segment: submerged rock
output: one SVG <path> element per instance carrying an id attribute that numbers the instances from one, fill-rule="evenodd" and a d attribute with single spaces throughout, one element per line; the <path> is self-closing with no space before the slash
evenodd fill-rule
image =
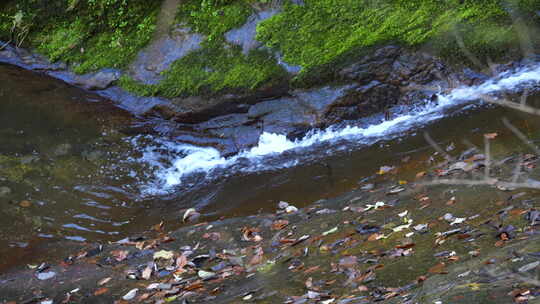
<path id="1" fill-rule="evenodd" d="M 9 187 L 3 186 L 1 187 L 0 188 L 0 198 L 6 197 L 6 196 L 10 195 L 12 191 L 11 190 Z"/>
<path id="2" fill-rule="evenodd" d="M 73 84 L 84 88 L 88 90 L 101 90 L 105 89 L 109 87 L 116 81 L 121 77 L 121 72 L 117 70 L 113 69 L 104 69 L 97 72 L 83 75 L 76 75 L 74 78 Z"/>

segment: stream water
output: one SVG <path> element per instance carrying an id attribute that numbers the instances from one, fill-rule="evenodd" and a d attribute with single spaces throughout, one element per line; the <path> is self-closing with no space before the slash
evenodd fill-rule
<path id="1" fill-rule="evenodd" d="M 186 208 L 195 207 L 202 213 L 202 220 L 248 215 L 275 210 L 276 203 L 283 199 L 300 208 L 321 199 L 334 197 L 358 187 L 358 183 L 375 174 L 380 166 L 397 164 L 402 157 L 414 153 L 427 154 L 432 152 L 423 135 L 426 131 L 439 142 L 456 146 L 481 143 L 483 133 L 504 130 L 500 118 L 507 117 L 531 137 L 537 138 L 540 120 L 503 108 L 484 105 L 478 99 L 483 94 L 507 94 L 514 97 L 525 88 L 537 86 L 540 81 L 540 65 L 499 75 L 479 86 L 458 88 L 440 95 L 437 102 L 425 103 L 417 107 L 395 109 L 394 118 L 388 122 L 377 116 L 342 127 L 311 133 L 301 140 L 291 141 L 281 135 L 264 133 L 256 147 L 229 158 L 222 157 L 217 149 L 181 144 L 156 135 L 134 133 L 135 128 L 144 122 L 98 97 L 67 85 L 62 82 L 10 66 L 0 65 L 0 217 L 0 269 L 40 253 L 40 248 L 59 240 L 88 241 L 113 241 L 138 233 L 163 220 L 170 230 L 181 225 L 181 216 Z M 529 105 L 540 103 L 538 96 L 533 95 L 528 98 Z M 509 139 L 503 145 L 512 146 L 516 143 Z"/>

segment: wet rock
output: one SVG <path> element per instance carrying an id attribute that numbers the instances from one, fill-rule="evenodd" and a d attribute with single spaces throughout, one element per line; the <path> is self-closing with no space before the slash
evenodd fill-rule
<path id="1" fill-rule="evenodd" d="M 376 233 L 380 231 L 380 227 L 372 225 L 366 224 L 360 224 L 355 227 L 356 232 L 362 234 L 367 234 Z"/>
<path id="2" fill-rule="evenodd" d="M 64 143 L 66 144 L 61 144 L 58 146 L 56 148 L 53 153 L 55 157 L 59 157 L 68 155 L 70 153 L 72 149 L 72 145 L 68 143 Z"/>
<path id="3" fill-rule="evenodd" d="M 73 80 L 73 84 L 84 88 L 88 90 L 101 90 L 105 89 L 109 87 L 116 81 L 121 77 L 121 72 L 117 70 L 111 69 L 104 69 L 97 72 L 83 75 L 80 76 L 76 75 Z"/>
<path id="4" fill-rule="evenodd" d="M 486 75 L 481 73 L 476 72 L 468 68 L 465 68 L 461 73 L 457 74 L 457 77 L 459 81 L 465 85 L 469 86 L 478 85 L 484 82 L 490 78 Z"/>
<path id="5" fill-rule="evenodd" d="M 239 28 L 233 29 L 226 33 L 225 34 L 225 38 L 227 42 L 239 45 L 242 47 L 242 51 L 246 56 L 250 50 L 254 49 L 263 45 L 255 39 L 257 26 L 260 22 L 265 20 L 269 18 L 278 13 L 278 10 L 272 9 L 270 10 L 265 10 L 257 12 L 250 16 L 245 24 Z"/>
<path id="6" fill-rule="evenodd" d="M 166 33 L 156 39 L 145 49 L 139 53 L 136 59 L 131 65 L 129 69 L 129 75 L 136 80 L 148 84 L 157 84 L 162 78 L 160 73 L 168 69 L 173 62 L 182 58 L 192 51 L 199 49 L 204 38 L 201 34 L 192 33 L 190 29 L 186 27 L 175 27 L 170 33 Z"/>

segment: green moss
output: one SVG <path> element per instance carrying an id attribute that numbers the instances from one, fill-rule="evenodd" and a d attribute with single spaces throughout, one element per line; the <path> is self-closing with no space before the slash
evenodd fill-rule
<path id="1" fill-rule="evenodd" d="M 136 56 L 137 52 L 149 42 L 152 37 L 161 1 L 93 0 L 70 1 L 58 0 L 47 1 L 23 0 L 17 2 L 17 9 L 23 16 L 23 23 L 29 27 L 29 33 L 26 41 L 28 46 L 35 48 L 53 61 L 61 60 L 73 65 L 76 72 L 83 73 L 94 71 L 103 68 L 123 68 Z M 0 34 L 5 32 L 5 24 L 1 28 Z"/>
<path id="2" fill-rule="evenodd" d="M 19 183 L 24 181 L 27 175 L 33 173 L 37 173 L 41 172 L 41 168 L 27 164 L 23 163 L 20 158 L 2 155 L 0 155 L 0 175 L 4 177 L 9 181 Z"/>
<path id="3" fill-rule="evenodd" d="M 284 7 L 283 12 L 259 24 L 257 38 L 268 46 L 278 50 L 284 55 L 284 59 L 287 63 L 303 66 L 302 77 L 319 67 L 343 60 L 359 50 L 387 43 L 397 43 L 411 47 L 430 43 L 434 49 L 445 55 L 455 57 L 459 48 L 452 34 L 455 30 L 462 35 L 465 45 L 475 54 L 489 54 L 517 41 L 511 25 L 511 19 L 499 0 L 452 0 L 448 1 L 426 0 L 411 1 L 399 0 L 380 1 L 358 0 L 305 0 L 305 5 L 296 5 L 289 2 Z M 517 3 L 525 10 L 537 9 L 540 0 L 528 0 Z"/>
<path id="4" fill-rule="evenodd" d="M 179 7 L 177 17 L 177 22 L 186 24 L 192 30 L 207 35 L 209 40 L 221 39 L 224 33 L 234 28 L 242 26 L 253 12 L 253 10 L 248 1 L 206 0 L 189 0 L 183 2 Z"/>
<path id="5" fill-rule="evenodd" d="M 286 76 L 284 70 L 276 64 L 275 58 L 268 52 L 260 50 L 254 50 L 244 57 L 239 47 L 226 46 L 222 44 L 206 44 L 202 49 L 193 52 L 172 64 L 171 68 L 163 73 L 164 78 L 158 85 L 144 85 L 136 82 L 128 77 L 124 77 L 120 80 L 120 84 L 123 88 L 136 94 L 148 96 L 157 95 L 172 97 L 228 91 L 250 90 L 282 80 Z"/>

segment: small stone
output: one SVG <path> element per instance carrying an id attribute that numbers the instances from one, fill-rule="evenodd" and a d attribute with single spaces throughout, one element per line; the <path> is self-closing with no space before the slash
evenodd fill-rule
<path id="1" fill-rule="evenodd" d="M 281 209 L 285 209 L 290 205 L 286 202 L 282 201 L 280 201 L 278 205 L 278 208 Z"/>
<path id="2" fill-rule="evenodd" d="M 536 261 L 536 262 L 531 263 L 523 266 L 518 269 L 519 272 L 527 272 L 540 266 L 540 261 Z"/>
<path id="3" fill-rule="evenodd" d="M 47 280 L 53 278 L 56 274 L 56 273 L 52 271 L 47 271 L 49 272 L 41 272 L 36 275 L 39 280 Z"/>
<path id="4" fill-rule="evenodd" d="M 444 215 L 443 218 L 444 220 L 448 222 L 452 222 L 455 219 L 453 215 L 449 213 L 448 213 Z"/>
<path id="5" fill-rule="evenodd" d="M 130 300 L 134 299 L 138 291 L 138 289 L 136 288 L 129 291 L 129 292 L 122 297 L 122 299 L 126 301 L 130 301 Z"/>
<path id="6" fill-rule="evenodd" d="M 369 191 L 374 189 L 375 187 L 375 185 L 371 183 L 369 184 L 363 185 L 360 189 L 365 191 Z"/>
<path id="7" fill-rule="evenodd" d="M 211 278 L 215 276 L 215 273 L 202 270 L 199 270 L 198 273 L 198 275 L 201 279 L 206 280 Z"/>
<path id="8" fill-rule="evenodd" d="M 291 205 L 285 208 L 286 213 L 294 213 L 298 211 L 298 210 L 299 209 L 294 206 Z"/>

